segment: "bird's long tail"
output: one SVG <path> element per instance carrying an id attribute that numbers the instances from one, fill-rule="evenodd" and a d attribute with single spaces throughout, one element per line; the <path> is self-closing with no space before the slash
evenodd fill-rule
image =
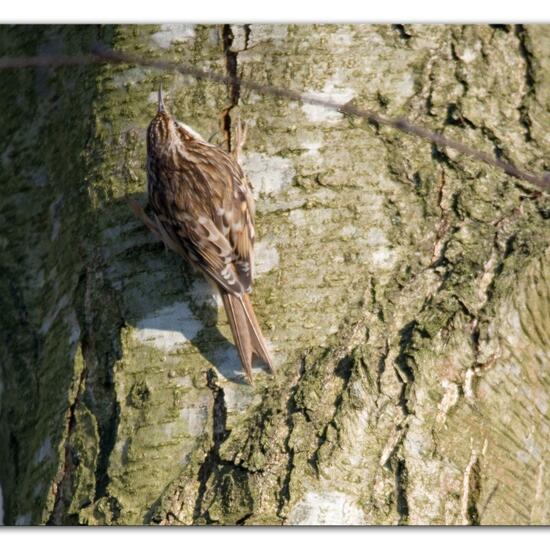
<path id="1" fill-rule="evenodd" d="M 233 336 L 247 378 L 252 384 L 252 359 L 254 355 L 261 359 L 269 368 L 273 372 L 275 370 L 268 350 L 265 343 L 260 327 L 251 304 L 249 296 L 245 293 L 242 297 L 231 294 L 221 290 L 221 294 L 225 309 Z"/>

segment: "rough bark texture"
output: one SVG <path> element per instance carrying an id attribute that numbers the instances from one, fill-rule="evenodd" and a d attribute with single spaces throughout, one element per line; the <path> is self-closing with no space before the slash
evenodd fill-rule
<path id="1" fill-rule="evenodd" d="M 138 67 L 98 66 L 1 72 L 0 327 L 0 514 L 5 524 L 541 524 L 550 522 L 550 314 L 549 197 L 498 171 L 403 134 L 319 108 Z M 113 47 L 239 75 L 408 118 L 538 172 L 548 169 L 550 150 L 550 26 L 166 25 L 102 27 L 2 27 L 0 37 L 2 54 L 85 52 L 97 38 Z M 230 143 L 237 115 L 250 125 L 244 159 L 257 196 L 257 281 L 252 299 L 279 368 L 274 378 L 257 368 L 255 388 L 245 384 L 224 316 L 206 283 L 161 246 L 132 215 L 124 197 L 133 196 L 145 204 L 145 129 L 154 112 L 155 90 L 161 77 L 169 106 L 177 117 L 218 143 Z"/>

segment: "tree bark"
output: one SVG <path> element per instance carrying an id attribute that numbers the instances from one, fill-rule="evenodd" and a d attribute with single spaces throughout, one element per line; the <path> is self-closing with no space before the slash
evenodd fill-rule
<path id="1" fill-rule="evenodd" d="M 142 67 L 103 65 L 47 69 L 29 69 L 0 72 L 3 107 L 1 225 L 0 517 L 7 524 L 544 524 L 549 522 L 550 339 L 549 196 L 493 168 L 402 133 L 326 109 Z M 548 168 L 550 109 L 550 26 L 330 25 L 135 26 L 2 27 L 0 34 L 3 55 L 86 52 L 97 39 L 119 50 L 167 59 L 308 93 L 411 120 L 540 174 Z M 211 141 L 231 147 L 238 117 L 249 125 L 244 161 L 257 201 L 257 277 L 252 300 L 279 369 L 275 376 L 256 368 L 254 388 L 245 383 L 225 316 L 207 284 L 153 238 L 127 207 L 127 196 L 146 204 L 145 129 L 155 111 L 155 90 L 162 79 L 168 109 Z"/>

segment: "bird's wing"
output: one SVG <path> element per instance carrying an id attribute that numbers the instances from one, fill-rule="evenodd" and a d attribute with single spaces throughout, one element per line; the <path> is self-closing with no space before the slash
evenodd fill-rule
<path id="1" fill-rule="evenodd" d="M 244 289 L 239 279 L 234 265 L 235 254 L 227 238 L 221 233 L 212 220 L 202 215 L 195 217 L 186 213 L 178 212 L 168 216 L 164 214 L 156 216 L 162 227 L 161 232 L 165 232 L 168 240 L 180 243 L 186 257 L 200 269 L 217 282 L 223 289 L 232 294 L 242 295 Z"/>
<path id="2" fill-rule="evenodd" d="M 206 155 L 197 157 L 193 163 L 182 163 L 180 167 L 172 166 L 169 171 L 158 167 L 149 167 L 149 176 L 155 180 L 150 187 L 150 198 L 160 226 L 159 231 L 172 249 L 171 243 L 181 243 L 180 253 L 185 250 L 187 257 L 228 292 L 239 295 L 250 291 L 252 283 L 253 248 L 254 238 L 254 215 L 252 198 L 241 169 L 229 155 L 219 149 L 215 158 L 216 162 Z"/>
<path id="3" fill-rule="evenodd" d="M 227 186 L 223 198 L 222 206 L 217 208 L 216 213 L 217 225 L 232 247 L 235 257 L 234 264 L 238 278 L 246 292 L 251 292 L 253 280 L 253 249 L 255 237 L 254 224 L 254 207 L 252 195 L 244 176 L 238 165 L 234 165 L 232 171 L 231 185 Z"/>

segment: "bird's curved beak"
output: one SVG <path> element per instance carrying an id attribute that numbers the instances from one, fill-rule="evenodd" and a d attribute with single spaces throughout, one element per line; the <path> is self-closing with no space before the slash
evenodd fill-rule
<path id="1" fill-rule="evenodd" d="M 165 108 L 163 99 L 162 90 L 162 84 L 159 84 L 158 95 L 158 113 L 165 112 Z"/>

